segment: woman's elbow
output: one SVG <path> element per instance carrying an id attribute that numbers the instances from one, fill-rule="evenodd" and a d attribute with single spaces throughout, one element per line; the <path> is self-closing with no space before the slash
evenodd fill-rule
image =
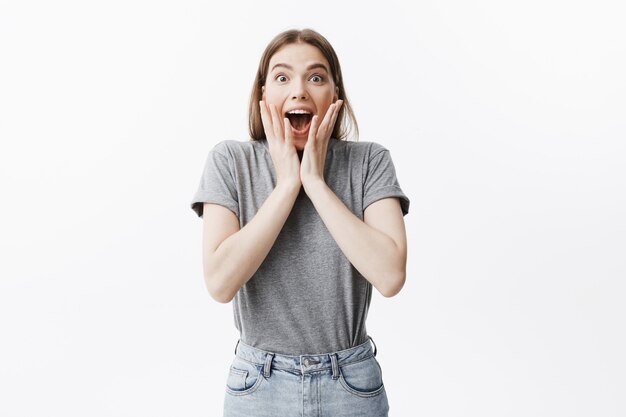
<path id="1" fill-rule="evenodd" d="M 218 302 L 226 304 L 230 302 L 234 298 L 234 294 L 226 288 L 216 284 L 220 281 L 214 277 L 209 276 L 205 276 L 205 283 L 208 291 L 211 297 Z"/>
<path id="2" fill-rule="evenodd" d="M 400 273 L 387 281 L 383 287 L 379 289 L 380 293 L 386 298 L 390 298 L 396 295 L 400 292 L 404 285 L 406 278 L 406 272 L 404 271 Z"/>

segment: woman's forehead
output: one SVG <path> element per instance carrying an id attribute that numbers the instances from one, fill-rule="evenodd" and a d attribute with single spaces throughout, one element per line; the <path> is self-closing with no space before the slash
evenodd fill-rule
<path id="1" fill-rule="evenodd" d="M 298 44 L 289 44 L 282 47 L 271 57 L 269 64 L 269 69 L 271 72 L 276 65 L 298 69 L 297 67 L 306 68 L 315 64 L 322 64 L 328 71 L 328 61 L 320 50 L 315 46 L 305 43 Z"/>

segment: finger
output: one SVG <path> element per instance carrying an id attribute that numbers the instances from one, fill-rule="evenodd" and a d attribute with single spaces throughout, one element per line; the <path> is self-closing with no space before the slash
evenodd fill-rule
<path id="1" fill-rule="evenodd" d="M 269 141 L 273 140 L 273 125 L 265 103 L 262 99 L 259 103 L 262 123 L 265 131 L 267 140 Z M 269 131 L 270 135 L 267 135 Z"/>
<path id="2" fill-rule="evenodd" d="M 335 108 L 333 113 L 333 117 L 336 118 L 342 106 L 343 102 L 343 100 L 337 100 L 337 101 L 335 104 Z"/>
<path id="3" fill-rule="evenodd" d="M 275 105 L 274 104 L 270 104 L 271 114 L 272 114 L 272 118 L 274 129 L 275 134 L 278 139 L 279 137 L 281 141 L 284 140 L 284 134 L 282 128 L 281 118 L 278 115 L 278 113 Z"/>
<path id="4" fill-rule="evenodd" d="M 315 140 L 317 133 L 319 125 L 318 120 L 319 122 L 319 118 L 318 115 L 314 115 L 312 118 L 308 136 L 307 144 L 309 143 L 313 143 Z"/>
<path id="5" fill-rule="evenodd" d="M 331 133 L 334 129 L 335 124 L 338 117 L 338 115 L 343 104 L 343 100 L 338 100 L 338 103 L 335 110 L 330 124 L 329 129 Z"/>
<path id="6" fill-rule="evenodd" d="M 328 127 L 332 118 L 332 115 L 336 107 L 336 103 L 332 103 L 327 110 L 321 123 L 320 126 L 319 130 L 325 135 L 328 129 Z"/>
<path id="7" fill-rule="evenodd" d="M 291 146 L 293 143 L 292 129 L 290 124 L 290 120 L 286 117 L 284 119 L 285 143 Z"/>

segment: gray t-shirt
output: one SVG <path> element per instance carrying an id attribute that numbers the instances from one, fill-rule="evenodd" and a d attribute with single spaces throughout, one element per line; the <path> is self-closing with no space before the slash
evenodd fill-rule
<path id="1" fill-rule="evenodd" d="M 373 287 L 352 265 L 334 240 L 302 187 L 292 210 L 268 255 L 251 278 L 238 292 L 233 300 L 234 320 L 242 342 L 260 349 L 290 355 L 328 353 L 351 348 L 367 341 L 366 321 Z M 202 218 L 204 202 L 219 204 L 233 211 L 238 217 L 242 228 L 252 219 L 276 185 L 276 173 L 266 140 L 250 141 L 225 140 L 215 145 L 208 155 L 198 189 L 191 203 L 191 208 Z M 409 200 L 400 188 L 389 150 L 374 142 L 360 142 L 344 141 L 330 138 L 324 170 L 325 181 L 345 205 L 362 221 L 365 207 L 378 200 L 389 197 L 399 197 L 404 216 L 408 213 Z"/>

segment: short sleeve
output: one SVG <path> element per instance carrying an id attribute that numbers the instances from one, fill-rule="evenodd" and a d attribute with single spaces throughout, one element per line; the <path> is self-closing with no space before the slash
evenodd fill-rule
<path id="1" fill-rule="evenodd" d="M 366 165 L 366 172 L 364 173 L 363 202 L 363 211 L 371 204 L 381 199 L 391 197 L 398 197 L 399 199 L 403 215 L 408 214 L 410 202 L 409 198 L 405 195 L 400 186 L 396 176 L 395 168 L 389 150 L 381 145 L 374 143 L 370 152 L 369 161 Z"/>
<path id="2" fill-rule="evenodd" d="M 224 152 L 225 142 L 219 142 L 208 154 L 198 188 L 191 202 L 191 207 L 199 217 L 203 217 L 203 203 L 212 203 L 221 205 L 231 210 L 239 217 L 239 207 L 236 187 L 233 174 L 230 167 L 228 152 Z"/>

